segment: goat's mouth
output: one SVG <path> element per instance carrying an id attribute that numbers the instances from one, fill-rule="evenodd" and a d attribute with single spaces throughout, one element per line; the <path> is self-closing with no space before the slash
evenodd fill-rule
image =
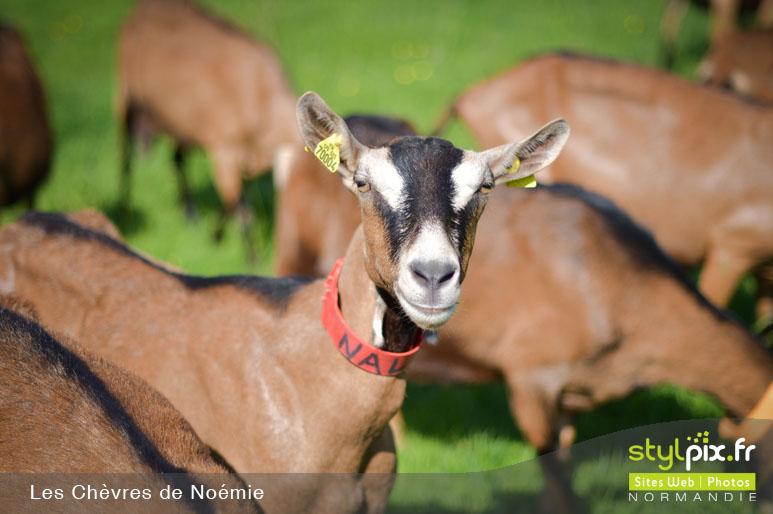
<path id="1" fill-rule="evenodd" d="M 398 291 L 396 291 L 397 297 L 404 312 L 417 326 L 425 330 L 433 330 L 441 326 L 447 322 L 455 311 L 456 305 L 456 301 L 448 305 L 427 305 L 415 303 L 410 301 Z"/>

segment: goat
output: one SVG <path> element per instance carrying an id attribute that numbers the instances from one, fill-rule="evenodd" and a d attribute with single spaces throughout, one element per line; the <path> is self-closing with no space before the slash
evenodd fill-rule
<path id="1" fill-rule="evenodd" d="M 409 379 L 444 383 L 505 381 L 509 389 L 511 412 L 528 441 L 543 453 L 553 450 L 561 438 L 566 445 L 573 439 L 569 415 L 629 394 L 634 389 L 669 382 L 712 394 L 736 416 L 744 416 L 761 396 L 773 376 L 772 361 L 750 333 L 710 305 L 682 276 L 680 271 L 659 249 L 651 236 L 609 201 L 575 186 L 560 185 L 491 193 L 485 222 L 476 234 L 476 250 L 456 315 L 440 332 L 438 345 L 430 345 L 417 355 L 405 374 Z M 326 231 L 348 212 L 347 223 L 358 223 L 356 201 L 328 186 L 335 179 L 317 171 L 321 164 L 303 160 L 305 152 L 298 146 L 283 173 L 288 182 L 278 204 L 277 267 L 285 273 L 318 271 L 327 258 L 344 250 L 329 243 Z M 282 227 L 302 227 L 308 237 L 302 246 L 293 240 L 299 232 L 282 233 Z M 303 259 L 292 255 L 303 247 Z M 307 252 L 307 248 L 325 248 L 322 252 Z M 321 241 L 310 241 L 312 233 Z"/>
<path id="2" fill-rule="evenodd" d="M 185 473 L 171 477 L 143 476 L 124 477 L 123 481 L 138 482 L 160 489 L 165 481 L 178 486 L 200 483 L 218 488 L 223 483 L 236 487 L 246 486 L 237 477 L 227 475 L 228 469 L 214 459 L 190 426 L 165 398 L 142 380 L 87 351 L 71 341 L 56 338 L 32 320 L 32 311 L 16 298 L 3 297 L 0 303 L 0 445 L 0 473 Z M 217 503 L 217 512 L 257 512 L 257 506 L 251 501 Z M 165 501 L 166 508 L 196 511 L 195 505 L 170 505 Z M 191 473 L 218 473 L 214 476 L 196 476 Z"/>
<path id="3" fill-rule="evenodd" d="M 726 86 L 735 91 L 748 97 L 769 103 L 773 102 L 773 28 L 737 31 L 726 38 L 716 43 L 709 54 L 700 65 L 698 72 L 702 81 L 717 85 Z"/>
<path id="4" fill-rule="evenodd" d="M 122 28 L 119 45 L 118 112 L 123 124 L 122 206 L 129 206 L 132 141 L 139 131 L 147 139 L 160 132 L 169 133 L 176 141 L 175 164 L 181 197 L 190 218 L 195 212 L 183 167 L 184 153 L 191 147 L 200 146 L 206 149 L 213 163 L 214 183 L 223 205 L 216 236 L 221 236 L 226 217 L 238 209 L 249 247 L 251 216 L 242 199 L 243 179 L 256 177 L 266 171 L 283 143 L 300 141 L 295 122 L 294 108 L 296 100 L 278 59 L 267 46 L 254 40 L 233 26 L 205 11 L 189 0 L 145 0 L 138 6 Z"/>
<path id="5" fill-rule="evenodd" d="M 712 46 L 716 47 L 736 32 L 737 19 L 741 11 L 756 11 L 759 25 L 763 27 L 773 26 L 773 0 L 708 0 L 711 18 L 710 39 Z M 661 35 L 660 50 L 663 62 L 667 68 L 673 68 L 679 31 L 690 2 L 686 0 L 670 0 L 665 10 L 661 24 Z"/>
<path id="6" fill-rule="evenodd" d="M 395 468 L 394 446 L 387 424 L 401 404 L 406 383 L 398 377 L 416 346 L 421 329 L 434 329 L 446 322 L 454 312 L 474 241 L 475 229 L 492 186 L 529 176 L 553 161 L 568 137 L 569 127 L 563 119 L 550 123 L 528 139 L 481 152 L 462 150 L 439 138 L 404 137 L 376 150 L 359 143 L 342 120 L 314 93 L 306 93 L 298 102 L 298 123 L 310 151 L 339 148 L 340 164 L 329 162 L 345 186 L 358 197 L 363 223 L 352 237 L 343 266 L 339 263 L 326 281 L 291 277 L 273 279 L 248 276 L 202 278 L 176 273 L 141 258 L 116 240 L 55 215 L 30 214 L 0 232 L 0 288 L 32 301 L 45 324 L 79 339 L 88 347 L 139 374 L 169 398 L 204 440 L 240 472 L 361 473 L 327 503 L 319 498 L 328 476 L 314 475 L 305 488 L 293 483 L 287 494 L 274 493 L 260 504 L 267 511 L 383 511 Z"/>
<path id="7" fill-rule="evenodd" d="M 638 66 L 570 55 L 550 55 L 536 58 L 472 88 L 459 97 L 438 128 L 453 114 L 457 114 L 482 146 L 495 145 L 520 132 L 533 120 L 545 117 L 558 108 L 572 119 L 575 135 L 562 156 L 540 179 L 545 182 L 573 182 L 608 197 L 653 232 L 658 244 L 681 264 L 692 266 L 705 262 L 698 287 L 715 304 L 726 305 L 744 273 L 773 257 L 773 176 L 768 165 L 773 159 L 773 108 L 750 102 L 714 88 L 693 84 L 666 73 Z M 551 84 L 540 88 L 535 84 Z"/>
<path id="8" fill-rule="evenodd" d="M 29 207 L 33 208 L 36 190 L 48 175 L 50 169 L 53 140 L 49 124 L 42 85 L 26 52 L 23 39 L 19 33 L 10 27 L 0 24 L 0 206 L 11 204 L 24 199 Z"/>

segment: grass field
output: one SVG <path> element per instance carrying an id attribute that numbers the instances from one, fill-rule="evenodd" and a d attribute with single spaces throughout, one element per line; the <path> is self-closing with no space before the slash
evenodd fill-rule
<path id="1" fill-rule="evenodd" d="M 441 1 L 394 0 L 389 2 L 210 0 L 203 2 L 277 48 L 297 92 L 315 89 L 340 113 L 373 112 L 405 117 L 421 131 L 428 131 L 452 99 L 467 86 L 522 59 L 541 52 L 566 49 L 654 65 L 658 56 L 657 34 L 665 0 L 631 1 L 612 0 L 472 1 L 453 0 Z M 69 211 L 95 206 L 113 217 L 133 247 L 192 272 L 206 275 L 250 271 L 271 275 L 273 264 L 273 192 L 269 176 L 252 183 L 247 191 L 256 211 L 260 259 L 257 270 L 247 269 L 238 224 L 229 222 L 223 242 L 217 246 L 212 239 L 219 203 L 210 178 L 208 157 L 199 151 L 188 162 L 200 217 L 194 225 L 186 222 L 177 200 L 169 141 L 162 141 L 135 161 L 131 211 L 128 217 L 116 218 L 119 171 L 117 125 L 112 109 L 117 30 L 131 8 L 131 2 L 80 0 L 0 0 L 0 15 L 24 32 L 47 89 L 57 148 L 52 175 L 39 194 L 38 209 Z M 404 411 L 408 430 L 398 469 L 403 472 L 461 472 L 497 468 L 530 458 L 535 453 L 523 440 L 509 416 L 502 386 L 440 388 L 410 385 Z M 667 386 L 638 394 L 581 418 L 578 426 L 581 439 L 636 425 L 671 419 L 718 416 L 722 410 L 705 398 Z M 682 31 L 677 71 L 690 77 L 706 47 L 707 13 L 691 6 Z M 457 122 L 444 135 L 461 147 L 472 147 L 472 139 Z M 2 223 L 12 221 L 23 211 L 19 206 L 2 212 Z"/>

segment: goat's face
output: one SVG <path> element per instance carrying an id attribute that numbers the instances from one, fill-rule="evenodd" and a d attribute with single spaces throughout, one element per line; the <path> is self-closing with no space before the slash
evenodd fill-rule
<path id="1" fill-rule="evenodd" d="M 366 263 L 371 281 L 398 300 L 402 309 L 415 324 L 426 329 L 434 329 L 445 323 L 454 312 L 473 245 L 477 223 L 485 205 L 488 192 L 497 184 L 526 177 L 552 162 L 568 137 L 569 127 L 563 119 L 553 122 L 522 142 L 498 147 L 484 152 L 467 151 L 456 148 L 450 142 L 437 138 L 403 137 L 381 148 L 368 148 L 357 141 L 340 118 L 315 93 L 306 93 L 298 102 L 299 127 L 308 147 L 313 150 L 319 142 L 333 134 L 339 134 L 341 162 L 337 170 L 344 184 L 359 197 L 361 208 Z M 514 161 L 521 163 L 517 169 Z"/>

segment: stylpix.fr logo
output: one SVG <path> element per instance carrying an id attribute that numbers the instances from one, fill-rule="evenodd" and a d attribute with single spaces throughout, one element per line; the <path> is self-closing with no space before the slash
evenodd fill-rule
<path id="1" fill-rule="evenodd" d="M 701 461 L 705 462 L 718 461 L 726 462 L 737 461 L 750 462 L 751 454 L 757 445 L 745 445 L 746 439 L 742 437 L 735 440 L 728 450 L 725 444 L 710 444 L 708 431 L 698 432 L 695 436 L 686 436 L 686 443 L 681 442 L 678 437 L 674 437 L 674 442 L 667 445 L 653 444 L 648 436 L 642 445 L 633 445 L 629 447 L 629 460 L 636 461 L 648 460 L 658 462 L 659 469 L 666 471 L 671 470 L 677 461 L 685 461 L 686 471 L 691 471 L 692 463 Z M 680 447 L 684 448 L 684 455 L 680 451 Z"/>

